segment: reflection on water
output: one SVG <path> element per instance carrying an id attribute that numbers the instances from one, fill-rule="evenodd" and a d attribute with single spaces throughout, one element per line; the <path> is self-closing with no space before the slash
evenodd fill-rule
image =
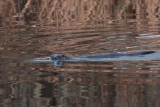
<path id="1" fill-rule="evenodd" d="M 80 107 L 159 107 L 159 93 L 160 89 L 159 85 L 160 81 L 160 63 L 159 54 L 154 54 L 143 57 L 146 60 L 139 60 L 139 57 L 128 58 L 112 59 L 104 61 L 75 61 L 61 62 L 62 66 L 54 66 L 44 58 L 48 58 L 53 54 L 57 54 L 62 53 L 69 56 L 74 57 L 99 53 L 122 52 L 127 52 L 149 50 L 155 50 L 159 53 L 160 44 L 160 30 L 160 14 L 159 1 L 148 0 L 146 1 L 141 0 L 137 1 L 131 0 L 73 0 L 68 1 L 54 0 L 1 0 L 0 3 L 0 100 L 0 106 L 27 107 Z M 39 59 L 41 60 L 34 63 L 30 61 L 35 59 Z"/>
<path id="2" fill-rule="evenodd" d="M 101 107 L 112 106 L 118 107 L 130 106 L 132 107 L 137 106 L 145 106 L 149 105 L 156 106 L 159 101 L 159 85 L 160 79 L 159 66 L 159 62 L 153 61 L 152 63 L 149 61 L 142 61 L 138 62 L 136 61 L 128 62 L 87 62 L 67 63 L 63 66 L 53 66 L 49 63 L 34 63 L 30 64 L 22 63 L 8 67 L 2 66 L 4 71 L 1 71 L 1 75 L 0 96 L 3 101 L 0 105 L 8 105 L 12 103 L 15 106 L 23 107 L 27 106 L 32 107 L 43 106 L 41 107 L 56 106 L 72 107 L 79 106 L 95 107 L 99 106 Z M 12 63 L 9 64 L 12 65 Z"/>
<path id="3" fill-rule="evenodd" d="M 101 106 L 129 106 L 139 106 L 139 105 L 143 106 L 150 105 L 155 106 L 157 101 L 159 97 L 159 93 L 157 93 L 159 90 L 159 84 L 158 86 L 159 79 L 153 74 L 132 74 L 110 73 L 75 73 L 58 72 L 49 75 L 30 76 L 32 75 L 22 76 L 21 75 L 15 76 L 7 76 L 13 81 L 19 81 L 17 82 L 4 83 L 1 86 L 1 98 L 5 101 L 1 104 L 9 104 L 11 103 L 16 106 L 17 105 L 22 107 L 25 106 L 29 106 L 33 107 L 40 106 L 65 106 L 65 107 L 84 106 L 94 107 Z"/>

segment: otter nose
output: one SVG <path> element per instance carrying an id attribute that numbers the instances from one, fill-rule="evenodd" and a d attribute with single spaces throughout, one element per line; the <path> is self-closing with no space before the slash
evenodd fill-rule
<path id="1" fill-rule="evenodd" d="M 53 60 L 57 60 L 57 58 L 53 57 L 50 58 Z"/>
<path id="2" fill-rule="evenodd" d="M 62 54 L 55 54 L 51 55 L 51 60 L 64 60 L 64 55 Z"/>
<path id="3" fill-rule="evenodd" d="M 56 58 L 55 55 L 52 55 L 51 58 L 51 60 L 57 60 L 57 56 Z"/>

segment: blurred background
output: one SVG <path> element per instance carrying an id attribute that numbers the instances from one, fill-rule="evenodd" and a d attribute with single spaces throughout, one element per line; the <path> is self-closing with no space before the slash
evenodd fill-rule
<path id="1" fill-rule="evenodd" d="M 150 56 L 149 60 L 140 60 L 136 61 L 131 59 L 126 61 L 115 61 L 93 62 L 85 61 L 65 62 L 63 66 L 55 66 L 48 62 L 42 60 L 38 62 L 31 62 L 36 58 L 43 58 L 48 57 L 54 54 L 62 53 L 69 56 L 76 57 L 98 53 L 121 52 L 125 52 L 149 50 L 154 50 L 159 51 L 160 45 L 160 0 L 86 0 L 1 0 L 0 3 L 0 106 L 3 107 L 159 107 L 159 100 L 160 67 L 159 53 L 156 54 L 156 59 L 151 58 L 155 56 Z"/>

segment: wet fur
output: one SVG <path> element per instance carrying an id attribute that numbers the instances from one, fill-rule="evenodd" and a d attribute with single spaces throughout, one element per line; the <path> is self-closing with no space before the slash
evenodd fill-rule
<path id="1" fill-rule="evenodd" d="M 149 54 L 156 53 L 156 51 L 151 51 L 153 50 L 149 51 L 142 51 L 138 52 L 126 53 L 103 53 L 90 55 L 86 56 L 82 56 L 78 58 L 94 58 L 92 59 L 97 58 L 117 58 L 123 56 L 136 56 L 145 55 Z M 73 59 L 69 57 L 64 55 L 65 54 L 53 54 L 51 57 L 52 60 L 60 60 L 60 61 L 64 60 L 68 60 Z"/>

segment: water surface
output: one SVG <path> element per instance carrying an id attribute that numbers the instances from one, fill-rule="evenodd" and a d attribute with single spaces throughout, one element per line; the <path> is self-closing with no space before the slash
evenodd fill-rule
<path id="1" fill-rule="evenodd" d="M 159 1 L 137 1 L 97 0 L 73 0 L 69 1 L 51 0 L 43 1 L 35 0 L 17 0 L 3 1 L 0 1 L 0 100 L 0 106 L 17 107 L 159 107 L 160 75 L 160 58 L 159 54 L 160 42 L 160 16 Z M 122 52 L 131 52 L 142 51 L 145 50 L 154 50 L 159 53 L 149 55 L 143 58 L 139 57 L 114 59 L 103 61 L 70 61 L 66 62 L 61 66 L 56 66 L 45 60 L 47 58 L 54 54 L 62 53 L 69 56 L 74 57 L 99 53 Z M 41 61 L 33 62 L 31 61 L 38 58 L 42 59 Z"/>

